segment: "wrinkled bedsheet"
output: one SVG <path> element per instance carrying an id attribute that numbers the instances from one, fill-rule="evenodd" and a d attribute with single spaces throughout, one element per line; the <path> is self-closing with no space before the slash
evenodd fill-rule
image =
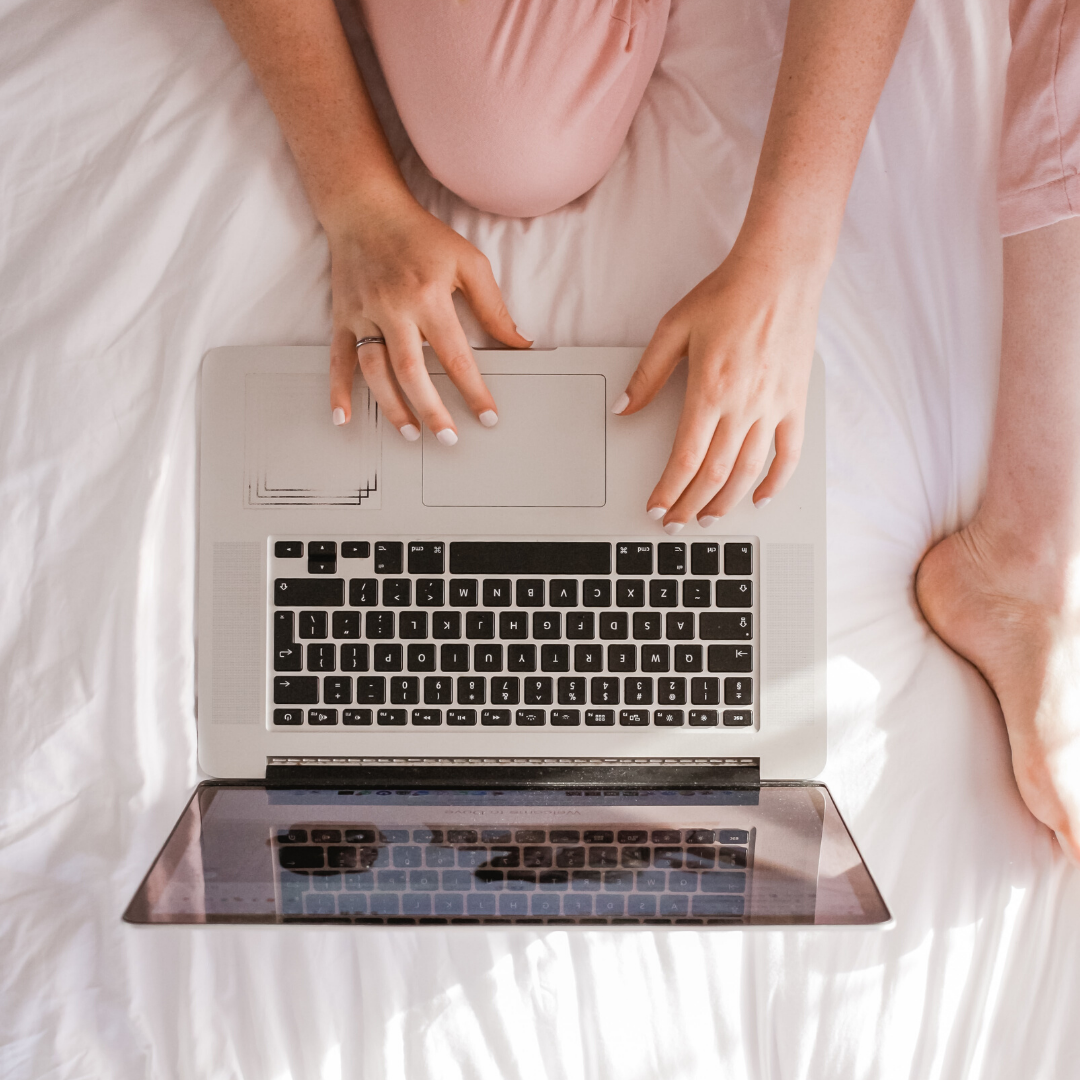
<path id="1" fill-rule="evenodd" d="M 865 148 L 821 312 L 819 347 L 827 367 L 829 410 L 830 786 L 897 919 L 890 931 L 622 932 L 125 927 L 120 913 L 198 779 L 194 715 L 197 380 L 201 356 L 213 345 L 329 341 L 328 254 L 272 115 L 207 0 L 0 0 L 0 799 L 0 1076 L 7 1078 L 619 1078 L 1052 1078 L 1076 1076 L 1080 1042 L 1080 876 L 1024 809 L 1013 786 L 999 711 L 983 680 L 931 635 L 912 601 L 911 572 L 925 546 L 973 512 L 982 482 L 995 391 L 1000 319 L 1000 257 L 993 189 L 1008 31 L 1005 0 L 919 0 Z M 489 255 L 515 318 L 548 345 L 645 344 L 659 315 L 723 258 L 742 219 L 778 65 L 786 10 L 780 0 L 675 0 L 664 52 L 623 151 L 597 189 L 543 220 L 503 221 L 468 208 L 428 177 L 375 85 L 392 139 L 418 197 Z M 350 18 L 363 66 L 377 85 L 370 49 Z"/>

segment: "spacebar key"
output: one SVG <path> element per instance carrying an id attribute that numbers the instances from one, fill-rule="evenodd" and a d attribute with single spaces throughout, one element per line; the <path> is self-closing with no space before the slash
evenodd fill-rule
<path id="1" fill-rule="evenodd" d="M 344 605 L 344 578 L 283 578 L 275 580 L 274 588 L 275 606 L 312 606 L 331 607 Z"/>

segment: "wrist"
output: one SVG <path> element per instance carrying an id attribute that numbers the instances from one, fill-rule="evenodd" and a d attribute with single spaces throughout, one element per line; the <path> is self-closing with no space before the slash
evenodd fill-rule
<path id="1" fill-rule="evenodd" d="M 383 177 L 357 176 L 354 181 L 341 184 L 340 188 L 323 193 L 321 197 L 312 199 L 317 218 L 328 236 L 333 238 L 358 232 L 365 226 L 379 220 L 400 218 L 420 208 L 401 175 Z"/>

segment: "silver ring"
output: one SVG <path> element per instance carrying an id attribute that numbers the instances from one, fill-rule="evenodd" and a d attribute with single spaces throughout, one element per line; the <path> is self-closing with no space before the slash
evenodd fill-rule
<path id="1" fill-rule="evenodd" d="M 366 336 L 356 341 L 356 348 L 358 349 L 362 346 L 368 344 L 380 344 L 385 345 L 385 339 L 381 336 Z"/>

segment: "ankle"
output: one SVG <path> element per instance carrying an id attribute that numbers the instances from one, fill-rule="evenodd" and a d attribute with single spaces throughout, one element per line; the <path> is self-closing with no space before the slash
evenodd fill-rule
<path id="1" fill-rule="evenodd" d="M 1071 599 L 1076 600 L 1076 589 L 1070 579 L 1076 576 L 1075 566 L 1079 565 L 1077 545 L 1064 544 L 1061 538 L 1040 527 L 1038 522 L 1022 523 L 1004 522 L 994 519 L 980 510 L 975 517 L 959 534 L 970 558 L 990 581 L 1007 593 L 1055 611 L 1061 611 Z"/>

